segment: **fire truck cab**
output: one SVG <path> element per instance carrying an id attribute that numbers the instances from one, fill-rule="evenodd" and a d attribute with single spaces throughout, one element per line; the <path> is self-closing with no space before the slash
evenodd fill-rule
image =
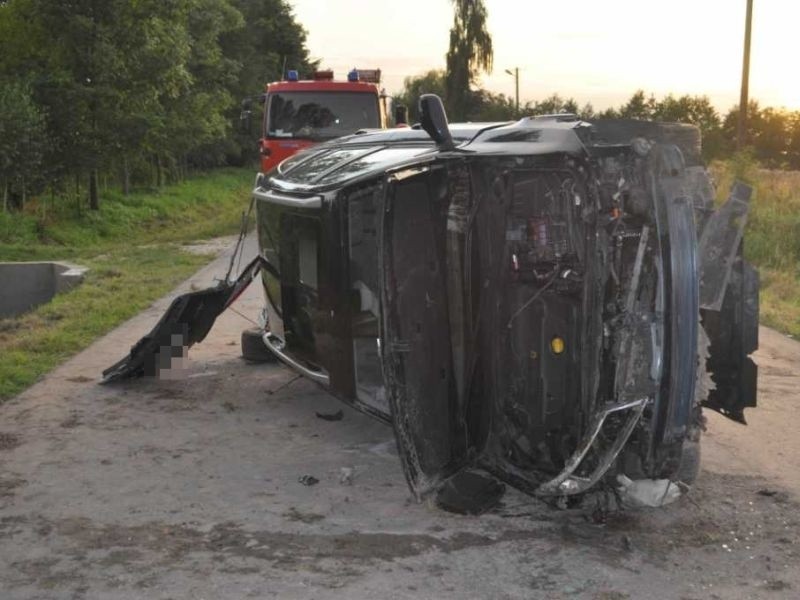
<path id="1" fill-rule="evenodd" d="M 386 97 L 379 88 L 381 70 L 362 70 L 354 69 L 348 73 L 347 81 L 335 81 L 333 70 L 315 71 L 310 80 L 300 80 L 297 70 L 288 70 L 286 80 L 267 84 L 264 99 L 264 113 L 262 137 L 259 141 L 259 149 L 261 157 L 261 170 L 265 173 L 293 154 L 312 145 L 365 129 L 382 129 L 386 127 Z"/>

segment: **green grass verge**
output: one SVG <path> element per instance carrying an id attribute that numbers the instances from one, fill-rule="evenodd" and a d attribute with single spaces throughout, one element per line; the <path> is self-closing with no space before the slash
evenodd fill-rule
<path id="1" fill-rule="evenodd" d="M 100 213 L 77 213 L 66 207 L 49 211 L 46 219 L 42 219 L 42 206 L 32 202 L 23 214 L 0 215 L 0 260 L 68 260 L 90 268 L 84 283 L 69 292 L 57 296 L 50 302 L 18 318 L 0 320 L 0 401 L 14 396 L 67 358 L 89 345 L 92 341 L 139 312 L 210 260 L 210 256 L 200 256 L 181 251 L 180 243 L 235 233 L 238 229 L 242 212 L 248 205 L 253 173 L 246 169 L 225 169 L 200 176 L 157 192 L 136 193 L 127 197 L 113 194 L 104 195 Z M 118 357 L 109 357 L 110 364 Z"/>
<path id="2" fill-rule="evenodd" d="M 53 205 L 44 197 L 29 202 L 24 213 L 0 213 L 0 260 L 29 260 L 33 258 L 58 256 L 66 258 L 121 245 L 167 242 L 185 242 L 227 234 L 237 230 L 240 222 L 241 212 L 246 209 L 253 178 L 253 169 L 221 169 L 157 191 L 133 193 L 127 197 L 116 191 L 108 191 L 102 194 L 101 211 L 77 210 L 71 202 L 60 199 Z"/>
<path id="3" fill-rule="evenodd" d="M 760 311 L 761 323 L 800 339 L 800 172 L 759 169 L 747 156 L 739 156 L 731 161 L 712 165 L 712 172 L 717 182 L 719 202 L 726 198 L 734 179 L 740 179 L 754 186 L 754 196 L 745 236 L 745 255 L 759 270 L 761 278 Z"/>

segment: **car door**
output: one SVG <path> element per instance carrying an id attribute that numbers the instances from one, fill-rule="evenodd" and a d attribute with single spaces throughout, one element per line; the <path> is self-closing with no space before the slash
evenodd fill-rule
<path id="1" fill-rule="evenodd" d="M 463 407 L 459 405 L 451 342 L 451 322 L 448 304 L 446 243 L 447 229 L 447 199 L 440 186 L 447 185 L 443 167 L 427 166 L 402 172 L 388 178 L 383 201 L 380 233 L 382 292 L 382 361 L 388 398 L 400 456 L 406 477 L 413 492 L 419 497 L 433 490 L 466 462 L 467 452 Z"/>

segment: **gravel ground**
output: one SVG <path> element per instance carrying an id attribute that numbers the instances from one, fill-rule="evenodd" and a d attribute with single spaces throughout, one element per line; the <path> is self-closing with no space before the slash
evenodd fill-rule
<path id="1" fill-rule="evenodd" d="M 260 309 L 260 290 L 255 286 L 218 321 L 206 342 L 192 349 L 184 377 L 168 380 L 141 380 L 117 386 L 98 386 L 98 376 L 152 326 L 168 303 L 168 297 L 100 340 L 0 409 L 0 598 L 226 599 L 247 598 L 577 598 L 596 599 L 795 598 L 800 596 L 799 528 L 800 470 L 798 427 L 800 345 L 770 330 L 762 329 L 760 409 L 749 412 L 747 428 L 711 415 L 704 445 L 704 470 L 692 493 L 666 508 L 597 515 L 591 510 L 557 511 L 511 489 L 499 509 L 478 518 L 448 514 L 410 499 L 389 428 L 341 405 L 322 390 L 279 365 L 248 365 L 239 358 L 239 334 Z M 224 254 L 180 287 L 181 291 L 204 286 L 226 269 Z M 315 413 L 343 409 L 344 419 L 332 422 L 317 418 Z M 352 483 L 340 482 L 341 469 L 353 469 Z M 306 487 L 297 480 L 310 474 L 320 482 Z"/>

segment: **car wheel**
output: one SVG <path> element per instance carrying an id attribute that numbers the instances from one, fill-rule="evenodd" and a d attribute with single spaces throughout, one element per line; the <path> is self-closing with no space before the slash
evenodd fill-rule
<path id="1" fill-rule="evenodd" d="M 241 350 L 243 358 L 248 362 L 259 363 L 265 363 L 276 362 L 277 358 L 266 345 L 263 340 L 263 330 L 259 328 L 252 328 L 242 331 L 241 337 Z"/>

